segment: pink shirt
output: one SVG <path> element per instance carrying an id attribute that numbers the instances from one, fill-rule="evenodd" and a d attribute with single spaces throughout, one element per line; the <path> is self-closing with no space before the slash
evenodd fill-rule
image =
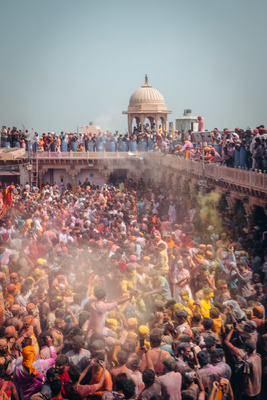
<path id="1" fill-rule="evenodd" d="M 105 303 L 106 302 L 99 300 L 101 301 L 96 301 L 91 304 L 91 314 L 89 322 L 88 331 L 91 329 L 94 329 L 101 332 L 104 328 L 105 327 L 106 313 L 117 306 L 117 302 Z"/>
<path id="2" fill-rule="evenodd" d="M 158 378 L 159 381 L 161 385 L 162 392 L 163 398 L 167 398 L 170 400 L 181 400 L 181 390 L 182 378 L 180 373 L 178 372 L 171 371 L 159 377 Z"/>

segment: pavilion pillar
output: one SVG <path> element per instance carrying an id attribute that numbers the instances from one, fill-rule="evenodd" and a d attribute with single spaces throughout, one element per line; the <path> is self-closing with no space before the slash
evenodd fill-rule
<path id="1" fill-rule="evenodd" d="M 144 128 L 145 117 L 142 113 L 140 116 L 141 131 L 143 132 Z"/>
<path id="2" fill-rule="evenodd" d="M 156 127 L 156 131 L 159 132 L 160 119 L 158 114 L 157 116 L 156 114 L 155 119 Z"/>
<path id="3" fill-rule="evenodd" d="M 128 131 L 130 135 L 132 132 L 132 115 L 130 114 L 128 114 Z"/>

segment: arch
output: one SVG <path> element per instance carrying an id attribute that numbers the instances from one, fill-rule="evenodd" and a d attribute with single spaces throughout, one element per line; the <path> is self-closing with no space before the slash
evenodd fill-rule
<path id="1" fill-rule="evenodd" d="M 144 124 L 146 128 L 146 124 L 148 124 L 147 127 L 148 130 L 153 130 L 151 129 L 155 128 L 155 120 L 153 116 L 149 115 L 150 116 L 145 116 Z"/>

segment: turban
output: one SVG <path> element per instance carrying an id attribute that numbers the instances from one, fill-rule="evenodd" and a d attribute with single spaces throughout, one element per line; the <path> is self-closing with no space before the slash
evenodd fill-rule
<path id="1" fill-rule="evenodd" d="M 37 371 L 36 370 L 33 366 L 32 363 L 36 361 L 35 356 L 35 352 L 33 347 L 31 346 L 27 346 L 22 349 L 22 353 L 23 359 L 22 363 L 24 367 L 28 368 L 30 374 L 35 376 L 37 375 Z"/>
<path id="2" fill-rule="evenodd" d="M 213 255 L 214 254 L 210 251 L 206 251 L 206 256 L 208 257 L 212 257 Z"/>
<path id="3" fill-rule="evenodd" d="M 21 307 L 19 306 L 21 305 L 15 304 L 11 307 L 11 311 L 20 311 Z"/>
<path id="4" fill-rule="evenodd" d="M 15 292 L 16 288 L 17 287 L 13 284 L 9 284 L 7 288 L 8 292 L 10 293 Z"/>
<path id="5" fill-rule="evenodd" d="M 32 310 L 36 308 L 34 304 L 33 303 L 29 303 L 26 307 L 26 309 L 28 313 Z"/>
<path id="6" fill-rule="evenodd" d="M 107 327 L 114 331 L 116 331 L 118 326 L 118 322 L 117 320 L 113 318 L 110 318 L 106 320 L 106 323 Z"/>
<path id="7" fill-rule="evenodd" d="M 180 303 L 176 303 L 174 306 L 174 312 L 178 310 L 183 310 L 184 308 L 184 306 Z"/>
<path id="8" fill-rule="evenodd" d="M 4 332 L 6 337 L 13 337 L 15 335 L 16 331 L 16 330 L 14 326 L 10 325 L 11 326 L 6 327 Z"/>
<path id="9" fill-rule="evenodd" d="M 17 278 L 18 276 L 18 274 L 14 272 L 10 274 L 10 278 Z"/>
<path id="10" fill-rule="evenodd" d="M 149 334 L 149 329 L 148 327 L 144 325 L 140 325 L 138 329 L 140 336 L 145 337 Z"/>
<path id="11" fill-rule="evenodd" d="M 254 306 L 253 309 L 253 313 L 254 315 L 254 311 L 258 312 L 258 313 L 263 315 L 264 314 L 264 310 L 263 307 L 259 306 Z"/>

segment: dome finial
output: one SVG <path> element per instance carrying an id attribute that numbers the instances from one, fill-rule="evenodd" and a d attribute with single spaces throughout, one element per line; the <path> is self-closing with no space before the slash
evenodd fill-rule
<path id="1" fill-rule="evenodd" d="M 150 84 L 148 82 L 148 76 L 149 75 L 145 74 L 145 85 L 146 85 Z"/>

